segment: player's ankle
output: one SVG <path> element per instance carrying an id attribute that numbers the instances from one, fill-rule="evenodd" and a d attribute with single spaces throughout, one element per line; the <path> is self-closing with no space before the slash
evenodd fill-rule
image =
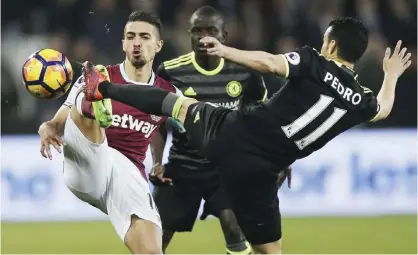
<path id="1" fill-rule="evenodd" d="M 75 106 L 77 110 L 77 111 L 81 116 L 86 117 L 92 119 L 94 119 L 94 113 L 92 105 L 92 102 L 87 101 L 84 97 L 85 97 L 84 93 L 81 91 L 80 91 L 76 98 L 75 102 Z"/>
<path id="2" fill-rule="evenodd" d="M 104 98 L 109 98 L 109 94 L 108 91 L 109 87 L 114 86 L 113 84 L 106 80 L 102 82 L 98 84 L 98 85 L 97 89 L 103 97 Z"/>
<path id="3" fill-rule="evenodd" d="M 251 245 L 246 241 L 240 241 L 242 242 L 231 244 L 227 244 L 226 249 L 227 254 L 250 254 L 252 249 L 251 250 Z"/>

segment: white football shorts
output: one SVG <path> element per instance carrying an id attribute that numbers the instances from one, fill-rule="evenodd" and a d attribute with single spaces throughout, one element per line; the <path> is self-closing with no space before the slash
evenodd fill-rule
<path id="1" fill-rule="evenodd" d="M 89 141 L 82 133 L 69 115 L 66 120 L 63 138 L 66 143 L 64 147 L 64 169 L 63 171 L 65 184 L 79 199 L 94 206 L 109 216 L 112 224 L 121 240 L 123 241 L 131 223 L 131 216 L 135 215 L 140 218 L 154 223 L 161 228 L 161 223 L 159 214 L 151 194 L 148 183 L 142 176 L 140 172 L 137 168 L 128 158 L 118 151 L 108 146 L 106 138 L 102 144 L 96 144 Z"/>

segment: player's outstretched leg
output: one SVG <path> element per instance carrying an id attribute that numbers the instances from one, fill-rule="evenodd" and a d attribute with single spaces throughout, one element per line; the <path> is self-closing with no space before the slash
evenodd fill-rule
<path id="1" fill-rule="evenodd" d="M 100 128 L 106 128 L 111 125 L 112 117 L 112 107 L 110 99 L 101 100 L 94 102 L 90 102 L 85 99 L 85 95 L 81 90 L 76 98 L 74 106 L 71 110 L 70 114 L 71 118 L 76 125 L 86 138 L 90 141 L 94 143 L 102 143 L 104 139 L 104 130 Z M 103 66 L 99 65 L 95 67 L 98 71 L 100 76 L 107 80 L 108 80 L 108 76 L 106 68 Z"/>
<path id="2" fill-rule="evenodd" d="M 229 209 L 225 209 L 220 212 L 219 218 L 221 225 L 222 230 L 224 235 L 227 247 L 226 248 L 227 254 L 250 254 L 252 249 L 250 245 L 247 241 L 238 224 L 233 211 Z"/>
<path id="3" fill-rule="evenodd" d="M 108 157 L 108 150 L 105 140 L 105 134 L 104 129 L 100 126 L 103 124 L 95 120 L 94 116 L 109 114 L 109 110 L 104 102 L 96 102 L 92 103 L 84 99 L 84 93 L 79 92 L 72 107 L 65 123 L 63 138 L 66 143 L 63 148 L 64 154 L 64 165 L 63 169 L 64 181 L 66 185 L 79 199 L 96 207 L 106 213 L 105 203 L 102 201 L 103 193 L 105 192 L 108 180 L 107 175 L 108 164 L 106 160 Z M 104 107 L 94 107 L 94 104 L 100 104 Z M 110 117 L 111 115 L 111 107 L 110 109 Z"/>
<path id="4" fill-rule="evenodd" d="M 146 113 L 150 114 L 170 116 L 184 124 L 187 111 L 190 105 L 196 103 L 196 100 L 177 95 L 166 90 L 149 86 L 123 85 L 123 86 L 109 82 L 91 62 L 86 61 L 83 65 L 83 73 L 85 80 L 85 84 L 83 88 L 87 101 L 97 101 L 102 100 L 105 98 L 111 98 L 136 108 Z"/>
<path id="5" fill-rule="evenodd" d="M 131 224 L 129 229 L 125 236 L 125 243 L 132 253 L 133 254 L 162 254 L 162 236 L 161 229 L 154 223 L 150 221 L 141 219 L 134 215 L 131 218 Z"/>
<path id="6" fill-rule="evenodd" d="M 105 136 L 104 129 L 102 129 L 99 123 L 94 118 L 92 112 L 87 109 L 92 108 L 92 103 L 85 100 L 84 95 L 81 91 L 77 96 L 75 104 L 71 109 L 70 114 L 71 119 L 84 136 L 92 143 L 99 144 L 103 143 Z"/>

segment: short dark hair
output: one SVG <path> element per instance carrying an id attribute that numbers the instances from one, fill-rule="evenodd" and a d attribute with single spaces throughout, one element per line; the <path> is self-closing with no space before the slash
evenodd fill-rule
<path id="1" fill-rule="evenodd" d="M 223 14 L 217 9 L 211 6 L 207 5 L 205 6 L 203 6 L 196 9 L 192 16 L 195 15 L 201 18 L 212 18 L 219 19 L 222 21 L 222 25 L 223 25 L 222 29 L 225 29 L 225 19 Z"/>
<path id="2" fill-rule="evenodd" d="M 162 37 L 163 29 L 162 23 L 158 16 L 154 14 L 148 12 L 136 10 L 137 11 L 133 11 L 128 17 L 127 23 L 132 22 L 140 21 L 148 23 L 156 27 L 159 33 L 160 37 Z"/>
<path id="3" fill-rule="evenodd" d="M 337 19 L 330 22 L 329 25 L 332 28 L 329 34 L 329 40 L 335 40 L 338 48 L 338 56 L 342 59 L 349 62 L 353 63 L 360 59 L 366 50 L 367 49 L 369 32 L 362 22 L 354 18 L 350 17 L 344 17 Z"/>
<path id="4" fill-rule="evenodd" d="M 205 17 L 215 17 L 219 18 L 224 19 L 224 17 L 222 13 L 220 11 L 213 7 L 208 5 L 204 6 L 203 6 L 196 9 L 194 13 L 197 15 Z"/>

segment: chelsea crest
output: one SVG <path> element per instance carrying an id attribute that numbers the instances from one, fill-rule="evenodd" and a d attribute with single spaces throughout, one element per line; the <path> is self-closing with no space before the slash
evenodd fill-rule
<path id="1" fill-rule="evenodd" d="M 231 81 L 227 84 L 226 88 L 226 92 L 227 92 L 229 96 L 234 97 L 238 97 L 242 92 L 242 84 L 237 81 Z"/>

